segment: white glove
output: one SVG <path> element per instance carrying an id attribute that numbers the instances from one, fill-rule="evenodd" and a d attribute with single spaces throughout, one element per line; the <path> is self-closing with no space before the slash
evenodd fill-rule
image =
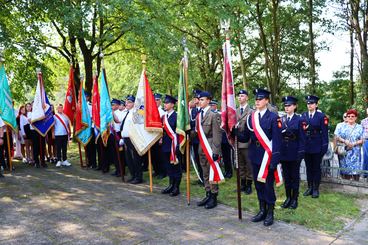
<path id="1" fill-rule="evenodd" d="M 119 146 L 123 146 L 125 144 L 124 139 L 120 139 L 119 142 Z"/>

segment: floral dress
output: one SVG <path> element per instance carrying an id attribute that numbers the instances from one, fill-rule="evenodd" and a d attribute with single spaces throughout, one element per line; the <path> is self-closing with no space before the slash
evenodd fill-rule
<path id="1" fill-rule="evenodd" d="M 359 174 L 359 170 L 363 169 L 362 168 L 361 163 L 361 146 L 359 145 L 355 145 L 351 150 L 347 150 L 347 154 L 341 159 L 341 174 L 345 174 L 354 175 Z M 346 123 L 340 127 L 336 133 L 336 135 L 340 137 L 345 140 L 347 140 L 352 143 L 362 139 L 363 131 L 363 127 L 359 124 L 355 124 L 355 126 L 350 125 Z"/>

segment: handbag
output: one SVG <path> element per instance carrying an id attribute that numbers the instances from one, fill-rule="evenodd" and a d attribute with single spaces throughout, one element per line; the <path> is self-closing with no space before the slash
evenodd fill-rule
<path id="1" fill-rule="evenodd" d="M 340 156 L 344 156 L 346 155 L 348 150 L 347 149 L 347 145 L 345 143 L 339 142 L 338 142 L 335 149 L 335 153 Z M 346 138 L 349 138 L 354 130 L 356 126 L 356 124 L 353 129 L 351 131 L 348 137 Z"/>

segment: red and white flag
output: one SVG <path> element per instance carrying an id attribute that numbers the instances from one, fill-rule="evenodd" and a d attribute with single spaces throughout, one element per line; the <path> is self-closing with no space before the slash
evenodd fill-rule
<path id="1" fill-rule="evenodd" d="M 94 129 L 95 139 L 96 143 L 100 134 L 100 96 L 99 92 L 97 76 L 95 74 L 93 77 L 92 100 L 92 122 L 94 125 Z"/>
<path id="2" fill-rule="evenodd" d="M 221 114 L 222 124 L 221 122 L 221 127 L 226 133 L 229 140 L 230 144 L 234 145 L 234 140 L 230 136 L 231 131 L 237 123 L 236 116 L 236 108 L 234 90 L 233 75 L 232 71 L 231 56 L 231 51 L 230 40 L 227 38 L 223 46 L 224 61 L 223 62 L 223 74 L 222 91 Z"/>
<path id="3" fill-rule="evenodd" d="M 64 113 L 69 119 L 72 123 L 74 120 L 74 118 L 76 110 L 76 95 L 75 91 L 74 74 L 74 70 L 72 66 L 71 65 L 69 73 L 69 77 L 68 88 L 67 88 L 65 100 L 64 105 Z"/>

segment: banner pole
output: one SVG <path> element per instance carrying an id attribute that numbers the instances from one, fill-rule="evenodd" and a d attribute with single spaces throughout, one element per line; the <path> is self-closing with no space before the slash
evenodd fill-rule
<path id="1" fill-rule="evenodd" d="M 236 135 L 235 137 L 235 145 L 234 149 L 235 159 L 236 172 L 237 178 L 237 200 L 238 212 L 238 216 L 239 220 L 242 220 L 242 210 L 241 195 L 240 178 L 240 173 L 238 161 L 238 139 Z M 237 127 L 235 130 L 237 131 Z"/>
<path id="2" fill-rule="evenodd" d="M 83 161 L 81 149 L 81 144 L 78 140 L 79 155 L 80 159 L 80 167 L 83 168 Z"/>
<path id="3" fill-rule="evenodd" d="M 187 189 L 187 204 L 189 207 L 190 203 L 190 170 L 190 149 L 189 145 L 190 141 L 188 133 L 187 135 L 186 150 L 186 171 Z"/>
<path id="4" fill-rule="evenodd" d="M 10 127 L 7 127 L 6 130 L 7 136 L 8 154 L 9 171 L 10 172 L 12 172 L 13 171 L 12 160 L 10 145 L 10 135 L 9 133 Z"/>
<path id="5" fill-rule="evenodd" d="M 151 149 L 149 149 L 148 152 L 148 163 L 149 175 L 150 191 L 152 194 L 153 190 L 153 185 L 152 170 L 151 152 Z"/>

